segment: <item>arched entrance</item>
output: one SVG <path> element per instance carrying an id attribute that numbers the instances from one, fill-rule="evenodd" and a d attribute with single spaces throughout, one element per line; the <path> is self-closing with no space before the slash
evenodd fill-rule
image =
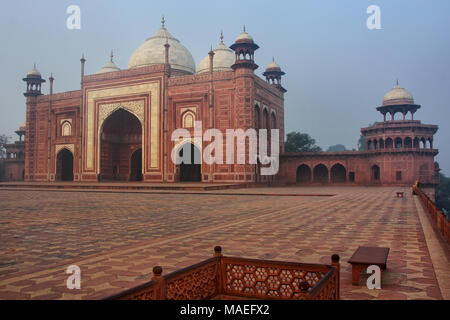
<path id="1" fill-rule="evenodd" d="M 130 160 L 130 181 L 141 181 L 142 179 L 142 150 L 141 148 L 133 152 L 133 153 Z"/>
<path id="2" fill-rule="evenodd" d="M 325 165 L 321 164 L 318 164 L 314 169 L 314 182 L 325 184 L 328 183 L 328 169 Z"/>
<path id="3" fill-rule="evenodd" d="M 72 152 L 65 148 L 59 152 L 57 156 L 56 173 L 56 180 L 59 181 L 73 181 L 73 156 Z"/>
<path id="4" fill-rule="evenodd" d="M 114 112 L 104 121 L 100 134 L 100 180 L 114 180 L 125 181 L 142 179 L 142 127 L 138 118 L 131 113 L 123 109 L 119 109 Z M 140 150 L 140 156 L 134 153 Z"/>
<path id="5" fill-rule="evenodd" d="M 310 168 L 308 165 L 302 164 L 297 168 L 296 177 L 296 182 L 301 184 L 310 183 L 311 181 L 312 173 Z"/>
<path id="6" fill-rule="evenodd" d="M 373 165 L 372 168 L 372 180 L 375 181 L 379 181 L 380 179 L 380 169 L 378 165 Z"/>
<path id="7" fill-rule="evenodd" d="M 331 174 L 331 182 L 334 183 L 345 183 L 346 181 L 346 170 L 344 166 L 340 164 L 336 164 L 332 166 L 330 174 Z"/>
<path id="8" fill-rule="evenodd" d="M 178 154 L 180 160 L 181 158 L 181 162 L 179 166 L 179 178 L 180 182 L 201 182 L 201 153 L 199 149 L 195 145 L 191 143 L 186 143 L 179 149 Z"/>

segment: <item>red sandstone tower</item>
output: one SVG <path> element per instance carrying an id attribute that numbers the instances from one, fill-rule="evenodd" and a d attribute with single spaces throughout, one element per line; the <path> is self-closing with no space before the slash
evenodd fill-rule
<path id="1" fill-rule="evenodd" d="M 374 163 L 371 167 L 371 181 L 375 183 L 404 183 L 411 184 L 417 180 L 425 184 L 436 184 L 434 157 L 438 154 L 438 150 L 433 148 L 433 136 L 439 128 L 435 125 L 422 124 L 419 120 L 414 120 L 414 113 L 422 106 L 415 104 L 411 94 L 399 86 L 397 80 L 397 85 L 384 96 L 382 105 L 376 108 L 383 116 L 383 121 L 374 125 L 360 130 L 366 139 L 366 150 L 373 158 Z M 402 114 L 400 119 L 395 118 L 395 114 Z M 409 112 L 411 119 L 406 119 Z"/>
<path id="2" fill-rule="evenodd" d="M 25 169 L 24 180 L 32 180 L 36 164 L 35 157 L 37 142 L 36 138 L 37 134 L 36 135 L 37 126 L 36 128 L 37 110 L 36 112 L 37 97 L 42 95 L 41 90 L 41 86 L 45 81 L 42 77 L 40 72 L 36 69 L 36 65 L 34 65 L 33 69 L 27 73 L 26 78 L 23 78 L 27 85 L 26 93 L 25 91 L 24 95 L 26 98 L 26 120 L 27 136 L 25 148 Z"/>

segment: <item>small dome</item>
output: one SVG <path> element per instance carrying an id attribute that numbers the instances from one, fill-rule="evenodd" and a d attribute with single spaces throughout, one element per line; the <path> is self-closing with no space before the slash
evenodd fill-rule
<path id="1" fill-rule="evenodd" d="M 120 68 L 117 67 L 113 61 L 113 53 L 111 50 L 110 60 L 103 68 L 96 72 L 96 74 L 101 74 L 111 72 L 120 71 Z"/>
<path id="2" fill-rule="evenodd" d="M 36 77 L 41 77 L 41 73 L 36 69 L 36 65 L 35 63 L 33 69 L 28 72 L 27 74 L 28 78 L 29 76 Z"/>
<path id="3" fill-rule="evenodd" d="M 253 38 L 245 31 L 245 27 L 244 26 L 244 31 L 236 38 L 235 43 L 254 43 Z"/>
<path id="4" fill-rule="evenodd" d="M 274 58 L 273 58 L 271 63 L 266 67 L 266 71 L 281 71 L 281 69 L 279 65 L 274 61 Z"/>
<path id="5" fill-rule="evenodd" d="M 236 58 L 234 52 L 225 46 L 223 42 L 223 36 L 221 33 L 220 39 L 221 39 L 220 43 L 214 51 L 213 66 L 213 72 L 222 71 L 232 71 L 231 67 L 235 62 Z M 197 73 L 202 73 L 209 72 L 209 67 L 210 63 L 209 59 L 209 55 L 199 62 L 197 69 Z"/>
<path id="6" fill-rule="evenodd" d="M 406 90 L 398 85 L 398 81 L 397 80 L 397 85 L 387 93 L 385 95 L 384 94 L 382 106 L 393 105 L 414 104 L 413 96 Z"/>
<path id="7" fill-rule="evenodd" d="M 130 58 L 128 67 L 133 68 L 145 66 L 156 65 L 165 63 L 165 50 L 164 46 L 166 42 L 170 45 L 169 52 L 169 62 L 171 66 L 171 69 L 178 70 L 189 73 L 195 73 L 195 65 L 194 60 L 190 52 L 175 38 L 167 31 L 164 25 L 165 22 L 163 17 L 162 26 L 153 36 L 149 38 L 139 47 L 135 51 Z"/>

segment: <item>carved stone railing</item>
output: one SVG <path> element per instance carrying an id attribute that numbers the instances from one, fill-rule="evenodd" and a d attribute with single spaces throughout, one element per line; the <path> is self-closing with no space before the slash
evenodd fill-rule
<path id="1" fill-rule="evenodd" d="M 332 265 L 310 264 L 250 259 L 222 256 L 220 247 L 215 247 L 214 257 L 162 277 L 162 267 L 153 267 L 153 277 L 151 281 L 107 298 L 108 299 L 133 300 L 199 300 L 236 298 L 249 299 L 316 300 L 338 300 L 340 296 L 340 283 L 339 278 L 340 270 L 339 255 L 332 255 Z"/>
<path id="2" fill-rule="evenodd" d="M 440 232 L 444 239 L 450 244 L 450 222 L 447 217 L 436 205 L 419 187 L 419 182 L 417 181 L 413 186 L 412 190 L 413 194 L 418 195 L 424 207 L 428 213 L 431 217 L 435 224 L 435 225 Z"/>

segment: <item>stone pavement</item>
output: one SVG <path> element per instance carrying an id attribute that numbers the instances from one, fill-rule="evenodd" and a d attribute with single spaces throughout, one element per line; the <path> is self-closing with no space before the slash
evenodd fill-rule
<path id="1" fill-rule="evenodd" d="M 409 188 L 371 187 L 288 187 L 282 188 L 254 188 L 191 193 L 173 192 L 78 192 L 38 190 L 0 190 L 0 299 L 99 299 L 150 280 L 152 267 L 161 264 L 165 274 L 211 257 L 214 245 L 222 245 L 224 255 L 276 260 L 318 263 L 329 263 L 331 254 L 338 253 L 341 257 L 341 298 L 349 299 L 443 299 L 440 287 L 448 284 L 438 282 L 436 272 L 448 274 L 448 246 L 444 251 L 445 256 L 444 267 L 434 268 L 417 207 Z M 391 248 L 387 269 L 383 275 L 382 290 L 368 290 L 363 276 L 359 286 L 351 286 L 351 268 L 347 261 L 359 245 L 384 246 Z M 81 268 L 81 290 L 66 289 L 66 268 L 74 263 Z M 405 198 L 395 198 L 395 192 L 401 188 L 405 193 Z M 294 196 L 311 194 L 335 196 Z M 426 238 L 434 236 L 428 229 Z"/>

